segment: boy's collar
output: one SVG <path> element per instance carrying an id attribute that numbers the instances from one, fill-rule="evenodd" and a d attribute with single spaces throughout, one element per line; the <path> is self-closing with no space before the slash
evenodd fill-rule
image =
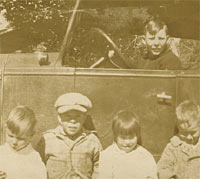
<path id="1" fill-rule="evenodd" d="M 11 147 L 10 146 L 7 142 L 5 145 L 7 145 L 10 150 L 11 151 L 18 154 L 24 155 L 29 154 L 32 150 L 33 152 L 33 148 L 31 144 L 29 144 L 24 148 L 18 151 L 15 150 Z"/>
<path id="2" fill-rule="evenodd" d="M 173 136 L 170 140 L 171 144 L 175 147 L 176 147 L 185 143 L 186 142 L 182 141 L 177 135 L 175 136 Z M 197 144 L 195 145 L 199 145 L 200 143 L 200 139 L 199 137 Z"/>
<path id="3" fill-rule="evenodd" d="M 180 138 L 177 136 L 173 136 L 170 140 L 171 144 L 175 147 L 176 147 L 183 143 L 182 139 L 181 141 Z"/>
<path id="4" fill-rule="evenodd" d="M 179 148 L 183 153 L 187 155 L 187 157 L 185 158 L 187 161 L 191 160 L 195 158 L 199 158 L 200 156 L 199 149 L 200 151 L 200 138 L 198 141 L 196 145 L 194 145 L 188 144 L 181 140 L 180 139 L 178 136 L 174 136 L 174 138 L 173 136 L 171 140 L 170 140 L 172 145 L 175 147 L 179 147 Z"/>

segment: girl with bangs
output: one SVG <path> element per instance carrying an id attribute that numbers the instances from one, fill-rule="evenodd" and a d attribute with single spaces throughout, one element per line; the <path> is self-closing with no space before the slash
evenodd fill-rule
<path id="1" fill-rule="evenodd" d="M 99 178 L 102 179 L 157 179 L 157 167 L 154 159 L 151 153 L 150 153 L 145 149 L 141 146 L 141 137 L 139 120 L 137 115 L 130 111 L 120 111 L 114 118 L 112 125 L 112 129 L 114 137 L 114 141 L 113 144 L 103 151 L 100 156 L 99 171 Z"/>

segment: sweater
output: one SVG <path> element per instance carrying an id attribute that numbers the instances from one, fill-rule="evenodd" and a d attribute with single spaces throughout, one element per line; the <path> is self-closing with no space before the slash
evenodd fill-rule
<path id="1" fill-rule="evenodd" d="M 0 146 L 0 171 L 2 171 L 6 173 L 8 179 L 47 179 L 46 169 L 44 164 L 41 159 L 39 153 L 34 150 L 30 144 L 26 147 L 20 151 L 16 151 L 9 146 L 9 144 L 5 143 L 4 145 Z"/>

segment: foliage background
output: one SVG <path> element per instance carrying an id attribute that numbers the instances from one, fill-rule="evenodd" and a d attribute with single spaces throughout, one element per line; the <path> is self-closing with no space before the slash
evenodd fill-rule
<path id="1" fill-rule="evenodd" d="M 106 57 L 109 50 L 113 50 L 111 44 L 103 38 L 102 34 L 94 31 L 94 28 L 102 29 L 113 41 L 121 51 L 124 54 L 132 61 L 137 60 L 144 53 L 145 48 L 141 42 L 140 37 L 143 31 L 143 23 L 149 18 L 154 15 L 159 15 L 165 19 L 169 18 L 164 12 L 163 8 L 154 7 L 153 9 L 141 7 L 137 8 L 132 7 L 102 8 L 101 7 L 94 9 L 81 9 L 77 17 L 71 34 L 72 38 L 70 46 L 66 51 L 64 62 L 64 66 L 88 67 L 102 57 Z M 5 16 L 14 30 L 19 32 L 23 36 L 25 47 L 21 47 L 16 50 L 22 50 L 23 52 L 46 51 L 59 51 L 65 34 L 75 1 L 71 0 L 3 0 L 0 4 L 0 10 L 6 10 Z M 176 40 L 171 40 L 173 49 L 180 58 L 184 67 L 187 69 L 198 69 L 200 47 L 199 41 L 182 39 Z M 115 58 L 120 58 L 116 53 Z"/>

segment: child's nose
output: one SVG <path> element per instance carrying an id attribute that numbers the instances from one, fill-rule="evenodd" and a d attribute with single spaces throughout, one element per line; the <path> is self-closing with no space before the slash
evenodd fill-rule
<path id="1" fill-rule="evenodd" d="M 130 145 L 130 140 L 125 140 L 125 145 Z"/>
<path id="2" fill-rule="evenodd" d="M 188 134 L 187 137 L 188 140 L 192 140 L 193 138 L 191 134 Z"/>
<path id="3" fill-rule="evenodd" d="M 14 137 L 12 141 L 13 145 L 17 145 L 18 143 L 18 139 L 15 138 Z"/>
<path id="4" fill-rule="evenodd" d="M 159 40 L 157 39 L 154 40 L 154 45 L 157 46 L 159 45 Z"/>

